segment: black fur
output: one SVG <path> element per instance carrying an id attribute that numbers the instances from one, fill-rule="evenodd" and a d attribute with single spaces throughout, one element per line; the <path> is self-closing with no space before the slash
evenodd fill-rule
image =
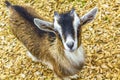
<path id="1" fill-rule="evenodd" d="M 72 36 L 74 40 L 75 35 L 74 37 L 74 30 L 73 26 L 74 16 L 72 16 L 71 17 L 70 12 L 66 12 L 68 13 L 60 14 L 60 18 L 58 22 L 59 24 L 60 25 L 61 25 L 63 31 L 63 35 L 66 41 L 66 37 L 68 34 Z"/>
<path id="2" fill-rule="evenodd" d="M 33 23 L 34 17 L 26 11 L 23 7 L 15 5 L 15 6 L 12 7 L 23 17 L 28 21 L 32 23 Z"/>

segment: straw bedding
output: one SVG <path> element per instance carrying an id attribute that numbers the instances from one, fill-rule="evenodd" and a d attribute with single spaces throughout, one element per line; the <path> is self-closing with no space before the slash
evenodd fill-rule
<path id="1" fill-rule="evenodd" d="M 76 80 L 120 80 L 120 0 L 8 0 L 14 4 L 33 6 L 36 10 L 43 18 L 49 20 L 47 21 L 52 21 L 53 19 L 53 13 L 54 11 L 63 12 L 70 10 L 73 6 L 75 8 L 77 13 L 81 16 L 87 12 L 95 6 L 99 8 L 98 13 L 94 21 L 82 27 L 82 43 L 84 47 L 86 54 L 86 62 L 84 68 L 79 73 L 79 78 Z M 58 78 L 53 76 L 53 72 L 45 65 L 41 63 L 33 62 L 26 54 L 27 50 L 15 37 L 10 30 L 9 21 L 9 12 L 7 8 L 5 7 L 4 0 L 0 0 L 0 80 L 58 80 Z"/>

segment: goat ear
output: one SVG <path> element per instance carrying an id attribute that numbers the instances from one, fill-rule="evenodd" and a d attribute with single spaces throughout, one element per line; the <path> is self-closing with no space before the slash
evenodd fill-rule
<path id="1" fill-rule="evenodd" d="M 50 32 L 54 32 L 53 25 L 53 23 L 46 21 L 36 18 L 34 18 L 34 24 L 40 29 L 44 31 Z"/>
<path id="2" fill-rule="evenodd" d="M 80 18 L 81 23 L 79 24 L 83 25 L 92 21 L 95 17 L 98 10 L 98 8 L 96 7 L 94 8 L 84 15 Z"/>

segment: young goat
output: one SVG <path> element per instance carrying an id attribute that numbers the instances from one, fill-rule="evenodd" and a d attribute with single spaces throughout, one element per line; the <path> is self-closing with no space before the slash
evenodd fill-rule
<path id="1" fill-rule="evenodd" d="M 85 23 L 91 22 L 94 18 L 96 14 L 97 10 L 97 8 L 94 8 L 82 17 L 78 17 L 74 9 L 68 12 L 59 14 L 56 11 L 54 14 L 54 22 L 49 22 L 42 19 L 36 14 L 32 8 L 28 7 L 15 5 L 11 5 L 7 0 L 6 2 L 5 1 L 6 5 L 9 8 L 11 16 L 10 17 L 10 22 L 13 33 L 26 47 L 30 53 L 29 52 L 29 56 L 31 56 L 33 60 L 50 63 L 53 70 L 58 77 L 62 79 L 65 79 L 76 74 L 80 71 L 84 64 L 84 52 L 83 48 L 81 44 L 81 31 L 82 25 L 87 24 Z"/>

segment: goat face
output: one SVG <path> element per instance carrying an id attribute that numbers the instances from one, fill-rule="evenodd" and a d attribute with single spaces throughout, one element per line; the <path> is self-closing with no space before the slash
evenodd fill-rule
<path id="1" fill-rule="evenodd" d="M 77 36 L 77 30 L 80 24 L 80 19 L 74 10 L 73 8 L 71 11 L 63 14 L 58 14 L 56 11 L 54 14 L 54 26 L 55 30 L 59 33 L 60 36 L 65 49 L 66 50 L 71 51 L 73 51 L 78 48 L 76 47 L 78 46 L 77 43 L 78 43 Z"/>
<path id="2" fill-rule="evenodd" d="M 82 41 L 77 39 L 79 39 L 78 36 L 79 35 L 82 33 L 79 33 L 79 29 L 82 29 L 78 27 L 80 27 L 85 24 L 93 20 L 96 14 L 97 10 L 97 8 L 94 8 L 86 14 L 80 18 L 76 13 L 74 9 L 73 9 L 70 11 L 65 13 L 59 14 L 56 12 L 54 12 L 54 23 L 52 23 L 45 21 L 35 18 L 34 21 L 35 25 L 42 30 L 46 31 L 53 32 L 56 34 L 57 32 L 60 36 L 60 38 L 64 46 L 64 50 L 71 51 L 69 52 L 74 51 L 79 47 L 78 44 L 79 42 L 77 41 Z"/>

